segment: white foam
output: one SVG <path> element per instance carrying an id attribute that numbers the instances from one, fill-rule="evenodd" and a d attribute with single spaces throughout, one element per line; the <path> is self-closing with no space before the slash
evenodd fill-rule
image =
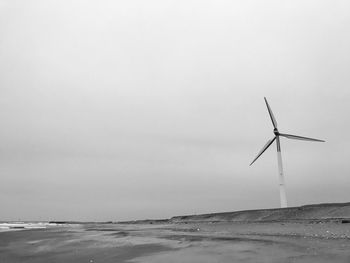
<path id="1" fill-rule="evenodd" d="M 21 230 L 30 229 L 44 229 L 48 227 L 49 226 L 54 226 L 58 225 L 54 223 L 42 222 L 8 222 L 4 223 L 0 223 L 0 232 L 7 231 Z"/>

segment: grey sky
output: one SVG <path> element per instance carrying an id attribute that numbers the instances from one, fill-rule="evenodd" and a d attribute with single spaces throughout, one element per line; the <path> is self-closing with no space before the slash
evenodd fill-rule
<path id="1" fill-rule="evenodd" d="M 327 143 L 314 143 L 281 139 L 289 205 L 312 203 L 349 201 L 350 167 L 348 159 L 350 155 L 350 102 L 350 26 L 350 1 L 160 1 L 9 1 L 0 1 L 0 212 L 0 220 L 65 220 L 121 220 L 143 218 L 161 218 L 182 214 L 274 207 L 279 207 L 276 149 L 274 145 L 250 168 L 249 164 L 267 140 L 273 137 L 271 124 L 263 99 L 266 95 L 278 121 L 280 131 L 323 139 Z"/>

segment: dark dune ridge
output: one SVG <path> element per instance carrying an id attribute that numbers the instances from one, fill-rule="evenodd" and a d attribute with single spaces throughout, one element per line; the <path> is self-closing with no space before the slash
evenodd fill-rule
<path id="1" fill-rule="evenodd" d="M 262 222 L 291 221 L 298 222 L 296 221 L 309 222 L 330 222 L 350 223 L 350 203 L 326 203 L 324 204 L 314 204 L 297 207 L 279 208 L 269 209 L 247 210 L 243 211 L 227 212 L 204 214 L 195 215 L 175 216 L 169 219 L 149 220 L 151 219 L 120 222 L 119 223 L 138 223 L 142 224 L 149 223 L 185 223 L 208 222 Z"/>

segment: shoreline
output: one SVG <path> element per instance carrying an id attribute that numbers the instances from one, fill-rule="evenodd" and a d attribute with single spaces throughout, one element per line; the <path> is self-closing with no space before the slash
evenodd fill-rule
<path id="1" fill-rule="evenodd" d="M 133 262 L 153 263 L 170 262 L 208 263 L 218 261 L 224 263 L 240 261 L 251 262 L 290 262 L 291 258 L 307 259 L 310 263 L 329 262 L 346 263 L 350 257 L 350 229 L 347 225 L 335 223 L 307 224 L 254 222 L 256 223 L 219 222 L 214 224 L 208 223 L 178 224 L 109 224 L 95 223 L 76 225 L 54 226 L 44 229 L 28 229 L 21 231 L 0 232 L 0 262 L 14 263 L 75 262 L 102 262 L 109 263 L 116 262 L 120 263 Z M 304 261 L 293 260 L 293 262 L 306 262 Z"/>

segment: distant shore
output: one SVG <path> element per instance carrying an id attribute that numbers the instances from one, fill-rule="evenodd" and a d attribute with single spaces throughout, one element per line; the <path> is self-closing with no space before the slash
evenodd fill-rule
<path id="1" fill-rule="evenodd" d="M 310 223 L 327 222 L 350 223 L 350 202 L 345 203 L 329 203 L 305 205 L 297 207 L 279 208 L 265 209 L 249 210 L 229 212 L 214 213 L 194 215 L 176 216 L 169 219 L 147 219 L 141 220 L 121 221 L 116 223 L 125 224 L 140 224 L 185 223 L 201 223 L 209 222 L 213 223 L 218 222 L 293 222 Z"/>

